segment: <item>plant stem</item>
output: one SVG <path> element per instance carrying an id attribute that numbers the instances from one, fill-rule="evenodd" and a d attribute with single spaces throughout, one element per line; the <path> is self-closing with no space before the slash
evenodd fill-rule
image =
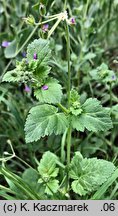
<path id="1" fill-rule="evenodd" d="M 67 142 L 67 167 L 69 168 L 70 163 L 70 159 L 71 147 L 71 127 L 68 128 Z"/>
<path id="2" fill-rule="evenodd" d="M 66 140 L 67 130 L 66 130 L 63 135 L 62 137 L 61 146 L 61 163 L 64 163 L 65 161 L 65 146 Z"/>
<path id="3" fill-rule="evenodd" d="M 65 0 L 64 6 L 64 10 L 66 10 L 67 6 L 67 0 Z"/>
<path id="4" fill-rule="evenodd" d="M 71 74 L 70 59 L 70 44 L 69 29 L 68 24 L 66 24 L 66 30 L 67 44 L 67 54 L 68 68 L 68 108 L 70 108 L 70 96 L 71 82 Z"/>
<path id="5" fill-rule="evenodd" d="M 39 26 L 43 24 L 47 24 L 47 23 L 52 21 L 56 19 L 58 19 L 59 14 L 57 15 L 56 13 L 55 17 L 52 18 L 44 21 L 42 22 L 35 23 L 36 26 Z"/>
<path id="6" fill-rule="evenodd" d="M 112 86 L 111 82 L 109 87 L 110 99 L 110 108 L 112 108 Z"/>
<path id="7" fill-rule="evenodd" d="M 86 7 L 85 5 L 84 17 L 84 21 L 85 21 L 87 14 L 89 4 L 90 0 L 87 0 Z"/>
<path id="8" fill-rule="evenodd" d="M 67 22 L 66 25 L 66 29 L 67 45 L 67 53 L 68 69 L 68 93 L 67 91 L 68 95 L 68 110 L 70 107 L 70 98 L 71 82 L 71 73 L 70 58 L 70 44 L 69 29 Z M 71 145 L 71 126 L 69 126 L 67 136 L 67 187 L 66 185 L 67 189 L 68 191 L 69 189 L 69 171 L 70 161 Z"/>
<path id="9" fill-rule="evenodd" d="M 109 0 L 108 11 L 108 15 L 107 19 L 109 20 L 111 17 L 112 5 L 113 1 L 111 0 Z M 106 32 L 107 40 L 109 35 L 110 22 L 107 23 L 107 28 Z"/>
<path id="10" fill-rule="evenodd" d="M 69 110 L 65 108 L 62 104 L 58 103 L 57 105 L 64 113 L 68 114 L 69 112 Z"/>

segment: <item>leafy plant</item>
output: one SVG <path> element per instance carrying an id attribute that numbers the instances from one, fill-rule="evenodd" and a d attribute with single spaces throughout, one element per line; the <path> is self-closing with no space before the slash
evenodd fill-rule
<path id="1" fill-rule="evenodd" d="M 103 63 L 95 69 L 92 69 L 92 62 L 96 55 L 90 51 L 90 45 L 87 44 L 86 39 L 92 32 L 91 28 L 93 24 L 92 15 L 87 18 L 87 11 L 94 15 L 93 9 L 89 7 L 89 0 L 85 6 L 84 20 L 82 17 L 79 24 L 81 26 L 80 51 L 80 57 L 79 61 L 73 51 L 71 55 L 72 48 L 70 38 L 77 44 L 76 40 L 71 33 L 71 27 L 76 23 L 74 17 L 68 18 L 67 5 L 65 0 L 64 8 L 64 12 L 53 15 L 45 16 L 46 12 L 46 2 L 44 2 L 44 8 L 43 12 L 40 3 L 34 5 L 35 10 L 40 6 L 41 21 L 37 22 L 32 14 L 25 19 L 26 23 L 34 27 L 34 31 L 40 26 L 44 25 L 49 22 L 55 21 L 51 29 L 43 26 L 43 31 L 47 32 L 47 35 L 40 35 L 40 38 L 35 40 L 28 45 L 26 55 L 22 60 L 17 60 L 15 69 L 6 72 L 3 76 L 2 82 L 10 82 L 17 83 L 21 85 L 30 86 L 33 95 L 34 103 L 27 116 L 24 129 L 25 131 L 25 138 L 27 145 L 35 145 L 34 143 L 44 139 L 46 140 L 48 136 L 63 135 L 61 144 L 59 144 L 58 154 L 55 154 L 49 151 L 45 151 L 40 162 L 34 157 L 38 165 L 37 169 L 30 168 L 24 172 L 23 177 L 21 178 L 7 169 L 5 165 L 6 161 L 16 156 L 13 150 L 13 156 L 6 158 L 0 158 L 3 163 L 0 172 L 4 175 L 10 188 L 3 188 L 3 196 L 9 199 L 8 192 L 13 193 L 17 198 L 30 199 L 42 199 L 43 196 L 46 199 L 71 199 L 71 193 L 78 194 L 79 198 L 91 195 L 95 191 L 101 191 L 102 185 L 107 189 L 110 186 L 108 182 L 112 179 L 112 184 L 117 178 L 117 169 L 113 163 L 103 159 L 97 159 L 96 157 L 90 158 L 83 157 L 80 151 L 73 151 L 74 133 L 80 135 L 84 133 L 92 133 L 97 137 L 100 131 L 108 136 L 114 125 L 113 118 L 114 112 L 116 116 L 116 105 L 112 107 L 112 87 L 118 81 L 114 71 L 109 69 L 107 65 Z M 64 36 L 65 41 L 64 48 L 66 47 L 66 65 L 67 69 L 60 65 L 54 57 L 54 44 L 50 38 L 63 21 L 62 27 L 65 31 Z M 97 82 L 108 87 L 110 95 L 110 107 L 106 108 L 106 104 L 101 102 L 98 97 L 94 97 L 92 82 Z M 55 66 L 65 73 L 66 82 L 60 79 L 55 70 Z M 83 80 L 86 85 L 78 88 L 75 84 L 75 79 L 80 85 L 80 72 L 83 71 Z M 89 85 L 91 96 L 81 91 Z M 15 51 L 11 58 L 17 55 L 20 51 Z M 5 56 L 9 57 L 9 51 L 7 48 Z M 74 61 L 76 63 L 75 72 L 73 69 Z M 72 78 L 74 72 L 78 78 Z M 100 195 L 96 193 L 92 199 Z M 62 46 L 57 48 L 62 52 Z M 23 164 L 30 166 L 23 160 Z M 31 171 L 33 179 L 29 177 Z M 28 176 L 28 182 L 24 176 Z M 13 41 L 9 48 L 15 43 Z M 62 62 L 64 66 L 65 58 Z M 109 31 L 108 25 L 106 30 Z M 34 180 L 34 184 L 30 184 Z M 79 13 L 75 10 L 76 14 Z M 61 155 L 59 152 L 61 149 Z M 18 196 L 20 189 L 21 191 Z M 80 11 L 82 10 L 80 6 Z"/>

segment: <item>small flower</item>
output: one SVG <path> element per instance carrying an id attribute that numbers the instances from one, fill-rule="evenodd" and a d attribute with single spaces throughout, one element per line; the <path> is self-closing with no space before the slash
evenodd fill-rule
<path id="1" fill-rule="evenodd" d="M 116 80 L 116 76 L 114 75 L 112 75 L 112 80 Z"/>
<path id="2" fill-rule="evenodd" d="M 74 25 L 76 24 L 75 19 L 73 16 L 71 19 L 70 17 L 70 22 L 73 26 Z"/>
<path id="3" fill-rule="evenodd" d="M 22 52 L 22 56 L 25 58 L 27 53 L 26 52 Z"/>
<path id="4" fill-rule="evenodd" d="M 6 47 L 5 48 L 9 46 L 10 44 L 11 43 L 7 41 L 3 41 L 2 43 L 2 47 Z"/>
<path id="5" fill-rule="evenodd" d="M 42 90 L 48 90 L 48 86 L 46 85 L 45 84 L 42 88 Z"/>
<path id="6" fill-rule="evenodd" d="M 49 27 L 49 25 L 48 24 L 44 24 L 42 28 L 43 33 L 44 32 L 47 32 Z"/>
<path id="7" fill-rule="evenodd" d="M 35 60 L 37 60 L 37 55 L 38 54 L 34 53 L 33 58 Z"/>
<path id="8" fill-rule="evenodd" d="M 59 17 L 60 15 L 60 17 L 63 21 L 68 19 L 68 15 L 67 11 L 63 11 L 65 12 L 60 13 Z"/>
<path id="9" fill-rule="evenodd" d="M 71 19 L 67 19 L 67 23 L 72 26 L 73 25 L 75 25 L 76 24 L 75 19 L 74 17 L 69 18 Z"/>
<path id="10" fill-rule="evenodd" d="M 25 85 L 24 91 L 28 93 L 32 91 L 31 90 L 29 86 Z"/>

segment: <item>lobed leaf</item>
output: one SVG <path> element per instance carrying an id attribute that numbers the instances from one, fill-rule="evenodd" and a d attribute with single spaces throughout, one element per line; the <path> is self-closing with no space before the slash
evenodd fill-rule
<path id="1" fill-rule="evenodd" d="M 48 87 L 48 89 L 47 90 L 43 90 L 43 89 L 41 86 L 40 88 L 35 90 L 34 94 L 38 100 L 42 103 L 44 103 L 55 104 L 60 103 L 62 96 L 62 88 L 61 86 L 56 79 L 50 78 L 48 79 L 47 80 L 44 85 Z"/>
<path id="2" fill-rule="evenodd" d="M 25 71 L 18 71 L 17 69 L 13 69 L 15 70 L 8 71 L 3 77 L 2 81 L 5 82 L 3 81 L 8 82 L 17 82 L 21 81 L 21 77 L 23 76 L 24 72 Z"/>
<path id="3" fill-rule="evenodd" d="M 59 181 L 55 179 L 51 179 L 47 184 L 45 188 L 45 193 L 50 194 L 48 195 L 53 195 L 53 193 L 56 193 L 58 191 L 59 187 Z"/>
<path id="4" fill-rule="evenodd" d="M 101 131 L 110 130 L 108 129 L 112 128 L 112 122 L 110 117 L 109 110 L 107 108 L 103 108 L 99 101 L 96 99 L 88 98 L 85 102 L 81 107 L 82 111 L 83 110 L 78 116 L 74 116 L 74 114 L 71 118 L 72 122 L 72 127 L 77 130 L 82 132 L 86 129 L 85 128 L 89 130 L 94 132 Z"/>
<path id="5" fill-rule="evenodd" d="M 69 171 L 70 178 L 74 179 L 74 180 L 71 185 L 74 192 L 79 194 L 80 196 L 85 195 L 89 193 L 98 189 L 100 185 L 101 185 L 111 176 L 115 169 L 115 167 L 113 163 L 104 160 L 100 160 L 96 158 L 91 158 L 89 159 L 80 157 L 80 155 L 76 154 L 73 158 L 70 165 L 70 173 Z"/>
<path id="6" fill-rule="evenodd" d="M 41 160 L 40 159 L 40 163 L 38 167 L 39 174 L 44 178 L 56 177 L 58 175 L 58 171 L 59 171 L 57 167 L 56 169 L 56 160 L 58 160 L 57 156 L 52 153 L 48 151 L 46 152 L 45 152 Z"/>
<path id="7" fill-rule="evenodd" d="M 43 65 L 47 65 L 48 61 L 49 61 L 51 56 L 51 52 L 49 46 L 49 42 L 48 40 L 40 39 L 42 38 L 34 40 L 31 44 L 28 45 L 27 50 L 27 58 L 29 62 L 33 60 L 34 53 L 36 53 L 37 57 L 37 60 L 39 64 Z"/>
<path id="8" fill-rule="evenodd" d="M 41 176 L 41 177 L 38 182 L 43 184 L 43 185 L 45 189 L 45 193 L 51 195 L 53 195 L 53 193 L 56 193 L 59 187 L 59 181 L 54 178 L 57 177 L 59 170 L 60 169 L 56 168 L 56 162 L 58 159 L 58 157 L 54 154 L 48 151 L 46 152 L 45 152 L 41 160 L 40 161 L 38 168 L 39 173 Z"/>
<path id="9" fill-rule="evenodd" d="M 30 113 L 26 121 L 25 127 L 26 137 L 26 143 L 36 141 L 42 137 L 47 136 L 45 135 L 50 135 L 53 133 L 57 135 L 63 133 L 66 129 L 68 125 L 68 121 L 65 114 L 63 113 L 58 113 L 58 109 L 55 107 L 51 105 L 43 104 L 45 105 L 39 105 L 35 107 L 33 107 L 30 111 Z"/>
<path id="10" fill-rule="evenodd" d="M 103 62 L 100 66 L 93 70 L 89 72 L 91 77 L 92 77 L 92 79 L 105 84 L 108 83 L 109 83 L 113 82 L 117 80 L 117 78 L 114 72 L 114 71 L 108 69 L 108 66 L 104 63 Z"/>

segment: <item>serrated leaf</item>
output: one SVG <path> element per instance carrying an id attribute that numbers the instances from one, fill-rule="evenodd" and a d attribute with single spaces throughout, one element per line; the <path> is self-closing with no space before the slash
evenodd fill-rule
<path id="1" fill-rule="evenodd" d="M 57 135 L 63 133 L 66 129 L 68 125 L 68 121 L 64 113 L 58 113 L 58 109 L 55 107 L 51 105 L 43 104 L 45 105 L 40 105 L 32 108 L 29 113 L 30 113 L 26 121 L 25 127 L 26 137 L 26 143 L 36 141 L 42 137 L 47 136 L 45 135 L 50 135 L 53 133 Z"/>
<path id="2" fill-rule="evenodd" d="M 37 40 L 35 40 L 30 44 L 29 45 L 27 49 L 27 58 L 29 65 L 29 67 L 35 67 L 34 74 L 35 78 L 40 81 L 40 79 L 42 79 L 46 78 L 49 73 L 51 68 L 48 65 L 51 55 L 51 51 L 49 47 L 49 41 L 47 40 L 41 39 L 41 38 Z M 34 54 L 36 55 L 36 59 L 34 59 Z"/>
<path id="3" fill-rule="evenodd" d="M 45 152 L 41 160 L 40 159 L 40 163 L 38 167 L 39 174 L 44 178 L 42 179 L 47 178 L 56 177 L 58 175 L 58 171 L 59 171 L 57 167 L 56 169 L 56 161 L 58 160 L 57 156 L 52 153 L 48 151 L 46 152 Z"/>
<path id="4" fill-rule="evenodd" d="M 113 163 L 103 160 L 95 158 L 89 158 L 91 159 L 83 158 L 85 159 L 80 158 L 80 156 L 76 154 L 73 158 L 70 165 L 70 173 L 69 171 L 70 178 L 74 179 L 74 180 L 71 185 L 74 192 L 79 194 L 80 196 L 85 195 L 93 191 L 97 190 L 100 185 L 101 185 L 111 176 L 115 169 L 115 167 Z"/>
<path id="5" fill-rule="evenodd" d="M 28 70 L 33 72 L 34 75 L 38 82 L 42 79 L 46 78 L 49 73 L 51 68 L 47 65 L 41 65 L 40 62 L 32 60 L 32 61 L 29 62 L 28 66 Z"/>
<path id="6" fill-rule="evenodd" d="M 58 161 L 58 157 L 54 154 L 48 151 L 46 152 L 45 152 L 41 160 L 40 161 L 38 168 L 39 173 L 41 176 L 41 177 L 38 182 L 38 183 L 42 183 L 45 188 L 45 193 L 50 194 L 48 195 L 53 195 L 53 193 L 56 193 L 59 187 L 59 183 L 58 180 L 57 180 L 53 178 L 57 177 L 59 170 L 60 169 L 56 168 L 56 162 Z"/>
<path id="7" fill-rule="evenodd" d="M 40 89 L 35 90 L 34 94 L 38 100 L 42 103 L 46 102 L 44 103 L 55 104 L 60 103 L 62 96 L 62 88 L 61 86 L 56 79 L 50 78 L 43 84 L 49 88 L 46 90 L 43 89 L 43 87 L 39 88 Z"/>
<path id="8" fill-rule="evenodd" d="M 33 60 L 34 53 L 36 53 L 37 57 L 37 58 L 36 62 L 37 60 L 39 64 L 43 65 L 47 64 L 50 59 L 51 55 L 51 52 L 49 46 L 49 42 L 48 40 L 40 39 L 42 38 L 34 40 L 31 44 L 28 45 L 27 52 L 27 58 L 29 62 Z"/>
<path id="9" fill-rule="evenodd" d="M 72 88 L 70 96 L 70 100 L 71 104 L 70 111 L 73 115 L 78 116 L 80 114 L 81 114 L 82 111 L 80 103 L 80 97 L 77 91 L 73 89 Z"/>
<path id="10" fill-rule="evenodd" d="M 8 82 L 17 82 L 21 81 L 21 78 L 23 74 L 24 76 L 24 71 L 18 71 L 17 69 L 13 69 L 15 70 L 8 71 L 3 77 L 2 81 L 5 82 L 3 81 Z"/>
<path id="11" fill-rule="evenodd" d="M 70 97 L 71 103 L 72 104 L 77 101 L 79 102 L 80 101 L 80 97 L 78 93 L 75 89 L 72 89 L 70 93 Z"/>
<path id="12" fill-rule="evenodd" d="M 77 109 L 72 106 L 70 107 L 70 111 L 73 115 L 77 116 L 81 114 L 82 113 L 82 109 L 81 108 L 77 108 Z"/>
<path id="13" fill-rule="evenodd" d="M 103 108 L 99 101 L 96 99 L 88 98 L 85 102 L 81 107 L 83 111 L 79 116 L 74 116 L 74 114 L 71 118 L 72 122 L 72 127 L 77 130 L 82 132 L 86 129 L 85 128 L 89 130 L 90 131 L 96 132 L 99 131 L 105 131 L 110 129 L 111 127 L 112 129 L 112 123 L 109 112 L 109 109 L 105 108 Z"/>
<path id="14" fill-rule="evenodd" d="M 20 82 L 25 83 L 32 80 L 31 79 L 33 76 L 33 72 L 32 74 L 33 68 L 31 72 L 31 70 L 29 70 L 29 68 L 26 62 L 26 59 L 24 59 L 20 62 L 17 61 L 16 64 L 16 68 L 13 70 L 9 71 L 6 73 L 5 74 L 3 77 L 2 81 L 11 82 Z"/>
<path id="15" fill-rule="evenodd" d="M 47 184 L 45 189 L 45 193 L 50 194 L 48 195 L 53 195 L 53 193 L 56 193 L 58 191 L 59 187 L 59 181 L 55 179 L 50 180 Z"/>
<path id="16" fill-rule="evenodd" d="M 115 75 L 114 71 L 108 69 L 108 66 L 104 63 L 103 62 L 100 66 L 93 70 L 89 72 L 93 80 L 95 80 L 102 83 L 106 83 L 111 82 L 109 83 L 116 81 L 117 79 L 116 75 Z"/>

